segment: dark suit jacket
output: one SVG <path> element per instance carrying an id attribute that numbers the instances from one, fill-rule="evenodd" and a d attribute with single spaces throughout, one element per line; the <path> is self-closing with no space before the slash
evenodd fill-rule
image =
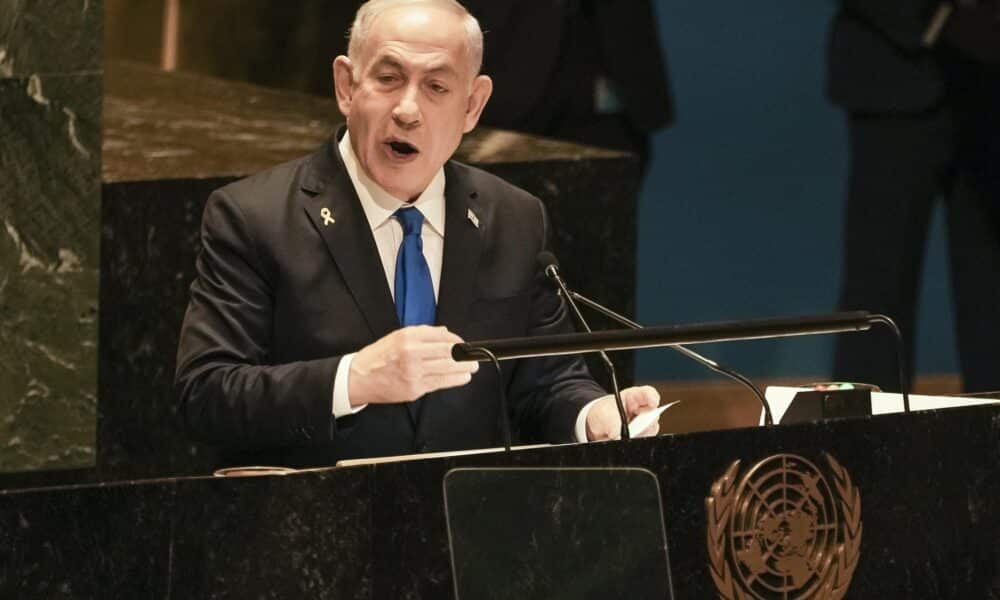
<path id="1" fill-rule="evenodd" d="M 922 47 L 921 40 L 941 0 L 842 0 L 840 10 L 834 20 L 828 42 L 827 91 L 832 101 L 852 111 L 875 113 L 919 113 L 935 107 L 944 98 L 945 80 L 936 52 Z"/>
<path id="2" fill-rule="evenodd" d="M 673 121 L 673 106 L 666 64 L 659 40 L 653 4 L 647 0 L 468 0 L 463 3 L 480 22 L 485 36 L 484 69 L 495 81 L 494 93 L 484 112 L 483 122 L 489 125 L 545 134 L 552 120 L 565 119 L 568 111 L 575 117 L 593 114 L 594 79 L 601 74 L 614 82 L 621 97 L 625 115 L 637 130 L 647 133 L 660 129 Z"/>
<path id="3" fill-rule="evenodd" d="M 331 412 L 334 377 L 341 356 L 356 351 L 400 326 L 368 223 L 333 138 L 315 153 L 226 186 L 211 194 L 203 215 L 202 248 L 179 346 L 176 380 L 183 423 L 197 436 L 229 447 L 229 463 L 266 463 L 296 466 L 332 464 L 338 459 L 491 446 L 500 443 L 497 373 L 485 364 L 468 385 L 427 395 L 418 404 L 372 405 L 354 415 L 334 419 Z M 570 327 L 564 306 L 537 271 L 536 257 L 548 236 L 546 214 L 539 199 L 480 170 L 450 161 L 446 166 L 446 227 L 437 321 L 467 340 L 564 332 Z M 518 439 L 525 441 L 571 442 L 576 416 L 584 404 L 603 393 L 580 360 L 561 358 L 503 363 L 503 378 Z M 326 226 L 320 212 L 327 207 L 336 222 Z M 480 221 L 477 228 L 467 215 L 470 208 Z"/>

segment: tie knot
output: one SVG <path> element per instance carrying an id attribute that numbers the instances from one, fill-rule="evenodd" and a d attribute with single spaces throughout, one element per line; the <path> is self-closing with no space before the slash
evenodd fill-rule
<path id="1" fill-rule="evenodd" d="M 421 232 L 424 216 L 419 210 L 413 207 L 404 207 L 397 210 L 394 215 L 400 223 L 403 229 L 405 235 L 419 235 Z"/>

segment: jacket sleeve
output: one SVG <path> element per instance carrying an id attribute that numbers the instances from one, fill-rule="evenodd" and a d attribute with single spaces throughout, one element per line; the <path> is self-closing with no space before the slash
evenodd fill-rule
<path id="1" fill-rule="evenodd" d="M 223 189 L 212 193 L 204 211 L 201 234 L 202 248 L 196 266 L 196 278 L 191 287 L 189 304 L 180 333 L 175 381 L 179 404 L 178 415 L 184 428 L 196 439 L 235 446 L 293 445 L 327 441 L 334 435 L 335 421 L 332 412 L 332 387 L 340 356 L 278 365 L 269 364 L 272 324 L 274 273 L 255 246 L 253 232 L 239 206 Z"/>

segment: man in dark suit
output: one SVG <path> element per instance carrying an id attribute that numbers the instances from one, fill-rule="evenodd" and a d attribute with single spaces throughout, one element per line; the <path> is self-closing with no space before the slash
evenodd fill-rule
<path id="1" fill-rule="evenodd" d="M 961 371 L 966 391 L 980 391 L 1000 389 L 996 344 L 1000 328 L 1000 110 L 1000 4 L 993 2 L 922 0 L 843 0 L 833 23 L 828 50 L 828 91 L 832 100 L 847 110 L 850 148 L 850 174 L 844 235 L 845 247 L 840 304 L 843 309 L 864 309 L 888 314 L 897 321 L 907 342 L 906 363 L 913 365 L 917 297 L 928 225 L 938 198 L 945 197 Z M 875 383 L 886 389 L 898 389 L 893 340 L 883 331 L 869 336 L 841 336 L 835 352 L 834 378 Z"/>
<path id="2" fill-rule="evenodd" d="M 230 447 L 230 461 L 300 466 L 330 464 L 339 459 L 492 446 L 499 444 L 499 386 L 505 387 L 519 441 L 556 443 L 612 438 L 620 425 L 613 399 L 594 383 L 580 359 L 562 357 L 505 363 L 500 382 L 495 371 L 451 360 L 451 346 L 463 340 L 564 332 L 571 329 L 564 305 L 537 271 L 536 258 L 550 235 L 541 201 L 491 175 L 449 160 L 464 134 L 474 128 L 493 88 L 490 79 L 479 74 L 483 38 L 475 19 L 453 0 L 372 0 L 358 11 L 347 56 L 338 56 L 333 65 L 338 105 L 347 118 L 347 130 L 315 153 L 222 188 L 210 197 L 203 219 L 203 246 L 179 345 L 177 379 L 181 415 L 192 432 Z M 623 390 L 629 418 L 656 407 L 659 399 L 652 387 Z"/>

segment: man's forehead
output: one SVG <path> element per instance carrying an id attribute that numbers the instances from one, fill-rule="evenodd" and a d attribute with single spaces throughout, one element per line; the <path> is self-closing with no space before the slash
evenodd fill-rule
<path id="1" fill-rule="evenodd" d="M 404 64 L 408 62 L 431 63 L 430 68 L 437 69 L 444 67 L 456 68 L 455 62 L 467 59 L 467 37 L 462 19 L 457 15 L 440 7 L 418 4 L 392 8 L 379 15 L 372 24 L 366 45 L 362 50 L 373 61 L 380 61 L 386 56 Z"/>

